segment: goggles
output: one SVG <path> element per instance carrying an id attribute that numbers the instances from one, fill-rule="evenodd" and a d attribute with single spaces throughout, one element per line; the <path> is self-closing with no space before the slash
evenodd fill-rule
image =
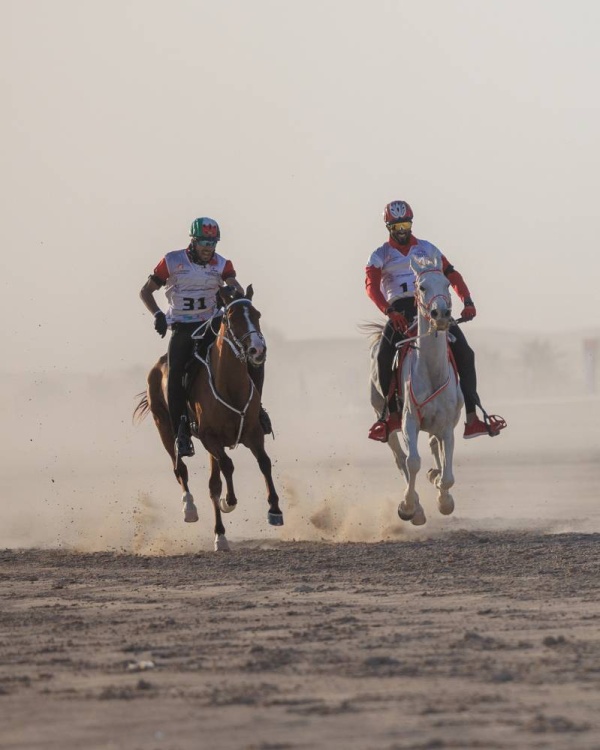
<path id="1" fill-rule="evenodd" d="M 217 240 L 211 239 L 203 239 L 193 238 L 193 243 L 197 246 L 204 248 L 215 248 L 217 244 Z"/>
<path id="2" fill-rule="evenodd" d="M 406 221 L 387 225 L 389 231 L 391 232 L 406 231 L 410 231 L 412 227 L 412 221 Z"/>

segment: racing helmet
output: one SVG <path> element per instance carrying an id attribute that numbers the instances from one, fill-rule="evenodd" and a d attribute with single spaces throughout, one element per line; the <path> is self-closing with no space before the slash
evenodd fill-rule
<path id="1" fill-rule="evenodd" d="M 394 224 L 413 221 L 414 216 L 411 206 L 406 202 L 401 200 L 397 200 L 389 203 L 385 206 L 383 214 L 384 221 L 388 229 Z"/>
<path id="2" fill-rule="evenodd" d="M 207 217 L 199 217 L 194 220 L 191 225 L 189 234 L 192 239 L 197 241 L 200 245 L 204 244 L 208 246 L 215 245 L 220 239 L 220 229 L 218 224 L 214 219 Z"/>

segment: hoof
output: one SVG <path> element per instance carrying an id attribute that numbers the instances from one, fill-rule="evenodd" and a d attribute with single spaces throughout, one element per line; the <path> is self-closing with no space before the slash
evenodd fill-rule
<path id="1" fill-rule="evenodd" d="M 422 508 L 419 506 L 416 510 L 411 520 L 411 523 L 416 526 L 420 526 L 426 524 L 426 517 Z"/>
<path id="2" fill-rule="evenodd" d="M 189 523 L 193 523 L 198 522 L 199 518 L 197 510 L 192 496 L 189 494 L 183 496 L 183 508 L 182 510 L 184 518 L 184 522 Z"/>
<path id="3" fill-rule="evenodd" d="M 438 507 L 441 514 L 445 515 L 449 515 L 453 513 L 455 506 L 454 501 L 451 495 L 447 495 L 444 499 L 443 497 L 438 498 Z"/>
<path id="4" fill-rule="evenodd" d="M 270 525 L 280 527 L 284 525 L 284 522 L 282 513 L 276 513 L 268 512 L 268 522 Z"/>
<path id="5" fill-rule="evenodd" d="M 220 510 L 224 513 L 229 513 L 233 511 L 237 506 L 237 504 L 235 504 L 229 505 L 224 497 L 219 500 L 219 506 Z"/>
<path id="6" fill-rule="evenodd" d="M 411 521 L 415 514 L 415 510 L 409 513 L 405 509 L 405 504 L 403 501 L 398 507 L 398 515 L 402 521 Z"/>
<path id="7" fill-rule="evenodd" d="M 218 552 L 223 551 L 230 551 L 229 544 L 224 534 L 221 535 L 217 534 L 214 541 L 214 550 Z"/>

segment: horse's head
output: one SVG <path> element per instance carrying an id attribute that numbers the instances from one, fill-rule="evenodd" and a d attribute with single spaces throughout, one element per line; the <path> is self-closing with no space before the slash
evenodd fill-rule
<path id="1" fill-rule="evenodd" d="M 224 313 L 223 322 L 226 329 L 226 336 L 237 351 L 237 356 L 241 359 L 247 360 L 252 366 L 259 366 L 265 361 L 267 350 L 266 343 L 260 329 L 260 312 L 252 305 L 253 289 L 249 284 L 244 295 L 232 287 L 224 287 L 220 289 L 219 295 L 224 307 Z"/>
<path id="2" fill-rule="evenodd" d="M 449 291 L 450 282 L 443 272 L 441 255 L 439 251 L 415 256 L 410 262 L 412 270 L 415 274 L 415 298 L 419 312 L 429 323 L 432 329 L 436 331 L 447 331 L 452 321 L 451 314 L 451 299 Z"/>

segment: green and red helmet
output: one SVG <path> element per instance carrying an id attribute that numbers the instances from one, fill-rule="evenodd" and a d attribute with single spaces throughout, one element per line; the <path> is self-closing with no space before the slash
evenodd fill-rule
<path id="1" fill-rule="evenodd" d="M 190 229 L 190 237 L 198 242 L 198 244 L 215 245 L 220 239 L 220 229 L 218 224 L 214 219 L 207 217 L 198 217 L 192 223 Z"/>

